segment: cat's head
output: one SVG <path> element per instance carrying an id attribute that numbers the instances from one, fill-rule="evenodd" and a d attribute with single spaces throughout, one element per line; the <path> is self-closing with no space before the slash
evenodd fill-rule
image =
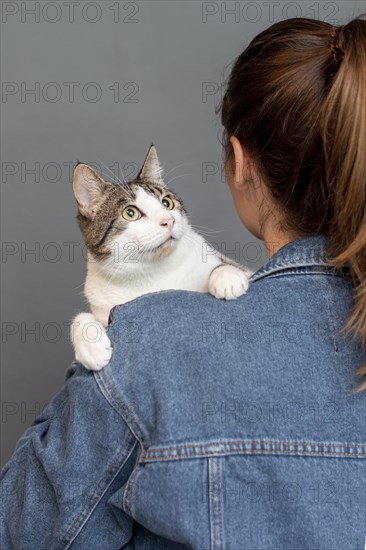
<path id="1" fill-rule="evenodd" d="M 154 145 L 152 144 L 137 178 L 127 183 L 119 184 L 108 182 L 101 178 L 94 169 L 85 164 L 78 164 L 74 170 L 73 181 L 74 194 L 79 208 L 78 221 L 85 240 L 88 251 L 95 261 L 108 265 L 112 263 L 131 263 L 131 259 L 140 262 L 154 262 L 169 255 L 176 249 L 189 226 L 188 219 L 182 201 L 177 195 L 167 188 L 162 178 L 162 171 Z"/>

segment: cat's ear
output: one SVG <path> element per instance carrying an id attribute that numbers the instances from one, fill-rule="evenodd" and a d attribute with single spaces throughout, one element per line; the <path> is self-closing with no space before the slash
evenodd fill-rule
<path id="1" fill-rule="evenodd" d="M 84 216 L 92 220 L 104 199 L 104 195 L 108 185 L 105 181 L 100 178 L 94 169 L 87 165 L 81 163 L 76 166 L 73 175 L 73 189 L 80 213 Z"/>
<path id="2" fill-rule="evenodd" d="M 155 146 L 152 143 L 148 152 L 142 167 L 138 176 L 138 179 L 147 181 L 152 183 L 156 183 L 164 185 L 162 177 L 162 173 L 163 169 L 160 165 Z"/>

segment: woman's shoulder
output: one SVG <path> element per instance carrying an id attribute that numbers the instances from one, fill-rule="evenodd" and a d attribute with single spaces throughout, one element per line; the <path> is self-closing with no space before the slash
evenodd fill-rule
<path id="1" fill-rule="evenodd" d="M 109 320 L 110 330 L 129 320 L 150 327 L 152 331 L 164 327 L 175 328 L 205 320 L 229 320 L 239 316 L 242 323 L 251 322 L 258 318 L 264 320 L 277 320 L 285 312 L 287 318 L 296 320 L 299 316 L 299 309 L 309 320 L 320 313 L 324 314 L 324 304 L 328 303 L 331 298 L 325 291 L 328 285 L 331 293 L 333 286 L 337 285 L 337 300 L 339 306 L 344 300 L 346 307 L 350 297 L 349 287 L 340 281 L 332 281 L 321 272 L 317 273 L 302 272 L 298 271 L 274 273 L 256 279 L 250 284 L 246 293 L 234 300 L 217 299 L 210 294 L 185 290 L 168 290 L 150 293 L 141 296 L 124 304 L 118 305 L 111 309 Z"/>
<path id="2" fill-rule="evenodd" d="M 215 299 L 211 294 L 207 293 L 185 290 L 174 290 L 172 289 L 144 294 L 124 304 L 118 305 L 111 309 L 109 323 L 117 322 L 127 316 L 151 316 L 152 313 L 159 313 L 160 310 L 164 311 L 165 319 L 171 315 L 174 319 L 178 312 L 183 313 L 187 316 L 197 316 L 197 313 L 202 313 L 208 308 L 210 312 L 217 307 L 220 308 L 224 303 L 229 304 L 229 301 Z M 233 299 L 230 303 L 234 303 Z"/>
<path id="3" fill-rule="evenodd" d="M 173 346 L 179 346 L 182 340 L 191 340 L 191 347 L 194 343 L 190 338 L 205 331 L 205 327 L 217 325 L 224 323 L 228 325 L 235 318 L 240 319 L 241 324 L 247 323 L 259 316 L 264 295 L 253 286 L 245 294 L 234 300 L 225 300 L 217 299 L 210 294 L 184 290 L 170 290 L 151 293 L 144 295 L 124 304 L 116 306 L 111 310 L 108 330 L 112 341 L 117 338 L 128 339 L 134 334 L 140 344 L 148 344 L 165 337 Z"/>

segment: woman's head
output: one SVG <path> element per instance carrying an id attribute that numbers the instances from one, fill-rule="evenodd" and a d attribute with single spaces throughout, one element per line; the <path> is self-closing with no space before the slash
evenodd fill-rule
<path id="1" fill-rule="evenodd" d="M 313 235 L 323 233 L 329 237 L 329 254 L 335 267 L 348 266 L 355 286 L 355 307 L 348 324 L 366 344 L 366 20 L 359 17 L 342 26 L 334 27 L 325 22 L 303 18 L 290 19 L 276 23 L 257 36 L 235 61 L 220 108 L 224 131 L 225 167 L 228 181 L 239 213 L 245 225 L 259 238 L 263 238 L 263 229 L 269 219 L 281 230 L 297 236 Z M 250 206 L 243 204 L 246 196 Z"/>

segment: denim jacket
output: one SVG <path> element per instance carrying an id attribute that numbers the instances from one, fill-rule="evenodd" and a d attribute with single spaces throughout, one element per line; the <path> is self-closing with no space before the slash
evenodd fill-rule
<path id="1" fill-rule="evenodd" d="M 366 361 L 366 353 L 350 335 L 341 331 L 352 307 L 352 285 L 346 273 L 338 275 L 326 260 L 326 236 L 320 235 L 296 240 L 280 248 L 265 265 L 252 276 L 248 293 L 235 301 L 219 301 L 208 294 L 184 291 L 169 291 L 149 294 L 112 309 L 108 331 L 114 348 L 110 365 L 94 374 L 75 362 L 69 367 L 63 387 L 20 439 L 15 451 L 1 473 L 1 550 L 131 549 L 272 550 L 364 550 L 366 526 L 366 393 L 355 391 L 358 381 L 355 370 Z"/>

